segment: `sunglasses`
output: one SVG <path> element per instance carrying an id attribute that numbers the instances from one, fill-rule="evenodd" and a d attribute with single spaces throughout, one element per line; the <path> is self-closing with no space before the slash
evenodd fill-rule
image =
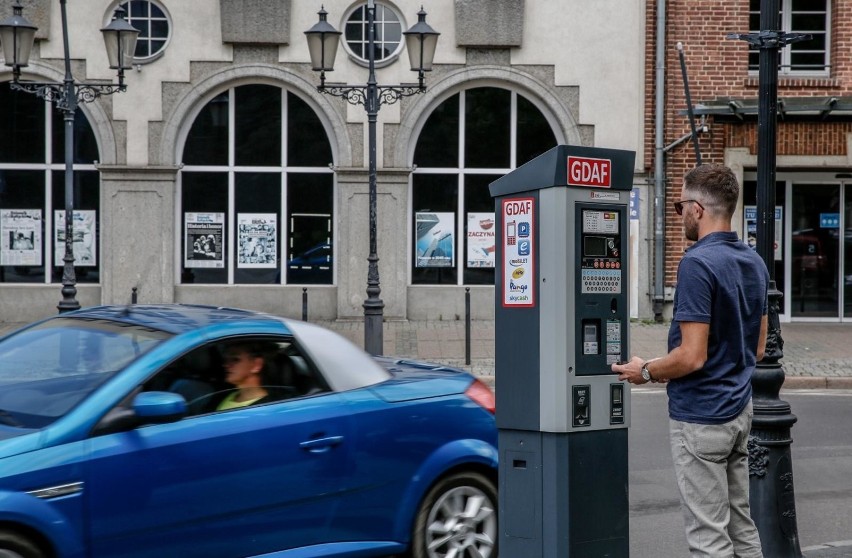
<path id="1" fill-rule="evenodd" d="M 678 201 L 673 203 L 674 208 L 677 215 L 681 216 L 684 208 L 684 204 L 690 203 L 694 203 L 703 210 L 705 210 L 704 206 L 696 200 L 689 199 L 691 200 L 686 200 Z"/>

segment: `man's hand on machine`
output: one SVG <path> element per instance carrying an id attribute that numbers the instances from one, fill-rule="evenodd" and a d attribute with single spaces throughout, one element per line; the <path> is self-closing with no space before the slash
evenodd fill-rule
<path id="1" fill-rule="evenodd" d="M 639 357 L 633 356 L 629 362 L 618 362 L 610 366 L 613 372 L 619 374 L 618 379 L 622 381 L 626 381 L 632 384 L 641 385 L 649 382 L 660 383 L 666 383 L 668 380 L 657 380 L 652 378 L 649 380 L 644 378 L 642 372 L 643 365 L 658 359 L 653 359 L 646 361 Z"/>

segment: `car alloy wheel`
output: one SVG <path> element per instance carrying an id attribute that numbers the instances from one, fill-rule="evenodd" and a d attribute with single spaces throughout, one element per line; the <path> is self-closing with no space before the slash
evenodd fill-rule
<path id="1" fill-rule="evenodd" d="M 441 480 L 430 491 L 422 503 L 415 526 L 413 554 L 415 558 L 497 558 L 497 498 L 493 483 L 478 473 L 460 473 Z"/>

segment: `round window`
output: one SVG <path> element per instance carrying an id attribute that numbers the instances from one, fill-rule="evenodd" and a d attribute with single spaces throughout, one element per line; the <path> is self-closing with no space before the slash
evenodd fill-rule
<path id="1" fill-rule="evenodd" d="M 142 63 L 154 60 L 162 54 L 169 40 L 171 28 L 169 19 L 164 9 L 159 5 L 149 0 L 128 0 L 118 5 L 125 10 L 127 22 L 140 31 L 138 38 L 134 57 L 137 62 Z"/>
<path id="2" fill-rule="evenodd" d="M 375 17 L 374 60 L 378 66 L 389 64 L 398 56 L 403 46 L 402 35 L 402 20 L 398 13 L 387 5 L 375 2 Z M 364 4 L 355 8 L 346 19 L 344 36 L 346 48 L 356 60 L 362 63 L 366 63 L 369 55 L 368 36 L 368 6 Z"/>

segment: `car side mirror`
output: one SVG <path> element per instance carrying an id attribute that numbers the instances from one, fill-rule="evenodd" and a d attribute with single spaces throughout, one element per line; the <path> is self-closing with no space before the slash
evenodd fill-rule
<path id="1" fill-rule="evenodd" d="M 130 408 L 116 408 L 109 412 L 98 424 L 93 431 L 93 435 L 98 436 L 128 431 L 143 425 L 154 424 L 163 424 L 180 420 L 187 414 L 187 405 L 185 399 L 180 395 L 169 392 L 153 392 L 143 392 L 136 395 Z"/>
<path id="2" fill-rule="evenodd" d="M 154 423 L 158 424 L 163 423 L 174 422 L 184 417 L 187 413 L 187 405 L 185 400 L 181 395 L 169 392 L 161 392 L 153 391 L 151 392 L 143 392 L 137 395 L 133 401 L 132 408 L 135 415 L 139 418 L 142 423 Z"/>

